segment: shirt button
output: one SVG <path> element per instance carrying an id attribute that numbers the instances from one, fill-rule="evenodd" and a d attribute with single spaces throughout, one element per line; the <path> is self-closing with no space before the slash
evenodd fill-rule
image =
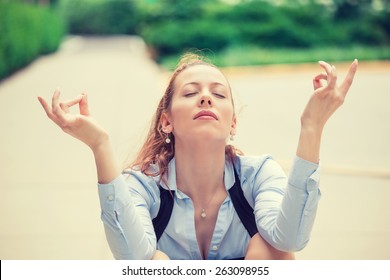
<path id="1" fill-rule="evenodd" d="M 113 195 L 110 195 L 106 198 L 110 201 L 112 201 L 114 199 Z"/>
<path id="2" fill-rule="evenodd" d="M 218 250 L 218 246 L 217 245 L 213 245 L 212 248 L 213 251 L 217 251 Z"/>

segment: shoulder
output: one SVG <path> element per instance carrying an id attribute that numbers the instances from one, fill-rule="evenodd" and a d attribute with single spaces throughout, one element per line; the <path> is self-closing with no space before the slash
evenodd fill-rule
<path id="1" fill-rule="evenodd" d="M 237 156 L 237 160 L 235 166 L 240 169 L 245 169 L 256 170 L 260 169 L 263 164 L 268 160 L 273 160 L 272 156 L 268 154 L 264 154 L 266 155 L 254 156 L 243 156 L 239 155 Z"/>
<path id="2" fill-rule="evenodd" d="M 265 183 L 277 180 L 280 181 L 286 181 L 287 177 L 284 171 L 281 166 L 277 163 L 271 155 L 265 154 L 267 155 L 255 156 L 238 156 L 235 165 L 238 174 L 242 184 L 248 183 L 252 187 L 257 186 L 261 186 Z"/>
<path id="3" fill-rule="evenodd" d="M 259 156 L 238 156 L 234 165 L 240 175 L 241 176 L 256 175 L 260 172 L 266 171 L 273 172 L 273 171 L 279 173 L 282 169 L 278 163 L 274 159 L 270 154 L 266 154 Z"/>
<path id="4" fill-rule="evenodd" d="M 136 197 L 141 197 L 145 200 L 147 204 L 154 204 L 159 198 L 160 193 L 159 188 L 159 177 L 155 177 L 147 175 L 139 170 L 135 168 L 133 169 L 126 169 L 122 171 L 122 175 L 124 178 L 131 194 Z"/>

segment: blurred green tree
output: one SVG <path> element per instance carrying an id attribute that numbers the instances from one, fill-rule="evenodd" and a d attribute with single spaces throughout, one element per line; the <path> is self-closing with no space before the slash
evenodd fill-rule
<path id="1" fill-rule="evenodd" d="M 65 33 L 64 24 L 62 20 L 53 9 L 45 6 L 40 6 L 19 1 L 18 2 L 0 1 L 0 79 L 10 74 L 34 60 L 37 56 L 55 51 L 58 47 Z"/>
<path id="2" fill-rule="evenodd" d="M 140 19 L 138 10 L 134 0 L 86 0 L 82 1 L 74 0 L 61 0 L 59 4 L 59 8 L 67 23 L 69 32 L 73 34 L 89 34 L 93 35 L 124 34 L 137 34 L 137 26 Z"/>

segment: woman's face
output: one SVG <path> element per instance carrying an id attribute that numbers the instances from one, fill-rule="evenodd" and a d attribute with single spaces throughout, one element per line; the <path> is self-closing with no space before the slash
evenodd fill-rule
<path id="1" fill-rule="evenodd" d="M 219 140 L 225 142 L 227 137 L 234 132 L 236 122 L 229 84 L 223 74 L 216 68 L 206 65 L 195 65 L 186 69 L 177 76 L 174 85 L 174 91 L 169 112 L 166 116 L 165 125 L 163 120 L 163 124 L 167 129 L 174 134 L 176 143 L 181 140 L 185 141 L 198 140 Z"/>

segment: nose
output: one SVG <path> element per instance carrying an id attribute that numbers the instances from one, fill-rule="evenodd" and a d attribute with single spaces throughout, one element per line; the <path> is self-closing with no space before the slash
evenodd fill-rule
<path id="1" fill-rule="evenodd" d="M 210 97 L 207 95 L 205 95 L 201 97 L 200 101 L 200 105 L 201 107 L 206 106 L 212 106 L 212 102 Z"/>

